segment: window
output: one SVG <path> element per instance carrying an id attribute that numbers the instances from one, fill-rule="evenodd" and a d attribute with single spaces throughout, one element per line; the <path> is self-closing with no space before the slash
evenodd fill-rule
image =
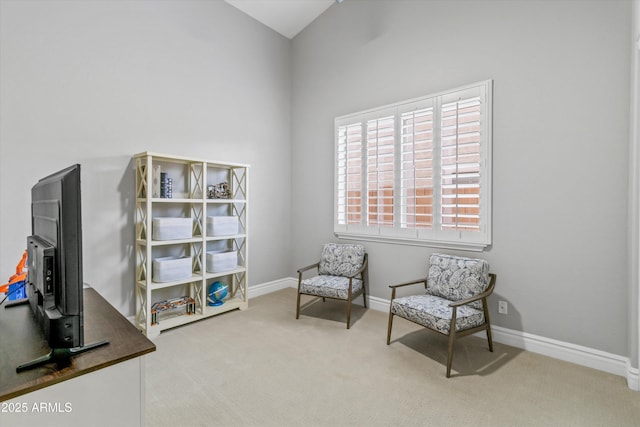
<path id="1" fill-rule="evenodd" d="M 491 243 L 491 143 L 492 81 L 480 83 L 367 111 L 336 118 L 335 123 L 336 152 L 335 187 L 335 214 L 334 231 L 338 237 L 374 240 L 481 251 Z"/>

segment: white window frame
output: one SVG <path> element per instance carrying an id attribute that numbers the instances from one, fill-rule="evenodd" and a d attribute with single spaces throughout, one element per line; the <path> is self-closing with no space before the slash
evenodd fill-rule
<path id="1" fill-rule="evenodd" d="M 492 80 L 487 80 L 461 87 L 368 110 L 335 118 L 334 225 L 334 233 L 338 238 L 351 239 L 474 251 L 482 251 L 492 244 Z M 479 187 L 479 227 L 474 231 L 457 230 L 443 230 L 440 223 L 442 214 L 440 207 L 441 198 L 440 163 L 440 108 L 441 104 L 471 94 L 480 98 L 480 157 L 479 166 L 480 172 Z M 433 222 L 430 229 L 401 226 L 402 208 L 400 198 L 403 189 L 400 178 L 402 145 L 400 126 L 402 114 L 410 111 L 419 109 L 429 105 L 433 106 L 433 186 L 432 190 L 433 206 Z M 388 116 L 393 113 L 395 122 L 395 137 L 394 202 L 393 226 L 368 225 L 367 158 L 367 121 Z M 349 223 L 345 211 L 349 192 L 345 190 L 345 177 L 346 169 L 344 158 L 347 149 L 346 142 L 340 140 L 340 129 L 349 126 L 357 128 L 360 123 L 362 136 L 361 152 L 360 215 L 360 223 Z"/>

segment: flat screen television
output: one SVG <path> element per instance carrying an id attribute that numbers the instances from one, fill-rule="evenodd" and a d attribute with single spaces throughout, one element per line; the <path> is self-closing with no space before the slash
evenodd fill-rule
<path id="1" fill-rule="evenodd" d="M 81 193 L 81 168 L 78 163 L 39 180 L 31 189 L 31 234 L 27 239 L 27 300 L 38 324 L 51 350 L 49 354 L 17 367 L 18 372 L 52 362 L 59 362 L 76 354 L 108 343 L 104 340 L 87 346 L 84 342 L 83 283 Z"/>

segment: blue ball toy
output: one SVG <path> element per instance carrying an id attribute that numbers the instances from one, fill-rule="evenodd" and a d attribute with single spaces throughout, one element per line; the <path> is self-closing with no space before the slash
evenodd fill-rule
<path id="1" fill-rule="evenodd" d="M 228 294 L 228 286 L 220 281 L 216 281 L 209 286 L 208 291 L 207 301 L 209 306 L 219 306 L 224 303 L 224 299 Z"/>

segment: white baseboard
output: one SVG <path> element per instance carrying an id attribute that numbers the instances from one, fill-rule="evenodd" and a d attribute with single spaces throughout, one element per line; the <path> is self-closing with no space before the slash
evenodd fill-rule
<path id="1" fill-rule="evenodd" d="M 628 386 L 631 389 L 635 391 L 640 391 L 640 369 L 631 367 L 630 362 L 627 362 L 627 373 L 626 377 Z"/>
<path id="2" fill-rule="evenodd" d="M 628 357 L 618 355 L 591 348 L 505 328 L 497 326 L 492 326 L 492 334 L 495 341 L 518 348 L 602 371 L 625 377 L 629 388 L 633 390 L 640 391 L 638 387 L 638 369 L 632 368 Z M 484 333 L 477 334 L 484 338 Z"/>
<path id="3" fill-rule="evenodd" d="M 621 376 L 626 378 L 628 387 L 633 390 L 640 391 L 640 369 L 631 367 L 630 358 L 586 347 L 497 326 L 492 326 L 492 333 L 494 341 L 503 344 L 595 369 Z M 249 298 L 272 292 L 289 287 L 297 288 L 297 278 L 286 278 L 280 280 L 249 287 Z M 385 312 L 389 311 L 389 300 L 376 297 L 368 297 L 368 306 L 372 309 Z M 356 299 L 354 303 L 361 304 L 362 299 Z M 484 333 L 479 333 L 480 337 L 485 338 Z"/>
<path id="4" fill-rule="evenodd" d="M 290 287 L 297 288 L 297 279 L 293 278 L 285 278 L 269 282 L 248 287 L 248 295 L 249 299 L 253 298 L 273 292 Z"/>

